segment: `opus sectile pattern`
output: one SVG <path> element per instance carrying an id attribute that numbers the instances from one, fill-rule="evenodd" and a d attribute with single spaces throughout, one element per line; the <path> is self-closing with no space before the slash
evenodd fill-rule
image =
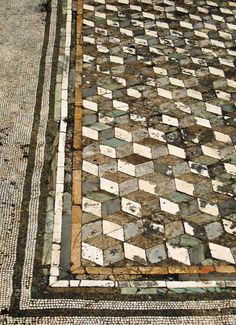
<path id="1" fill-rule="evenodd" d="M 101 297 L 95 282 L 92 288 L 65 288 L 65 281 L 58 281 L 58 288 L 50 287 L 48 281 L 48 272 L 50 267 L 48 250 L 44 253 L 40 252 L 41 224 L 46 220 L 45 238 L 51 238 L 52 221 L 50 203 L 47 207 L 47 212 L 50 212 L 50 218 L 44 217 L 41 209 L 42 199 L 41 194 L 45 189 L 43 166 L 47 158 L 46 133 L 47 125 L 51 126 L 52 112 L 54 108 L 54 121 L 61 122 L 56 124 L 57 140 L 53 150 L 58 147 L 58 164 L 57 177 L 61 175 L 63 157 L 62 153 L 63 141 L 67 121 L 64 115 L 69 100 L 66 92 L 68 83 L 68 65 L 70 60 L 71 22 L 75 17 L 77 10 L 77 18 L 81 17 L 80 2 L 76 10 L 76 3 L 69 1 L 52 1 L 51 6 L 46 19 L 45 48 L 42 54 L 39 79 L 39 85 L 43 88 L 40 96 L 40 101 L 36 107 L 37 113 L 33 121 L 33 114 L 31 122 L 35 124 L 36 128 L 30 123 L 21 123 L 28 135 L 34 130 L 32 137 L 34 145 L 29 145 L 29 158 L 26 151 L 22 152 L 25 160 L 29 159 L 29 165 L 32 175 L 24 170 L 24 176 L 18 184 L 23 185 L 22 179 L 26 180 L 23 188 L 28 190 L 28 195 L 21 195 L 22 188 L 15 186 L 16 193 L 23 199 L 24 210 L 19 205 L 19 212 L 22 212 L 16 224 L 12 220 L 8 214 L 2 220 L 6 226 L 0 238 L 4 253 L 1 257 L 4 262 L 1 266 L 0 280 L 1 288 L 1 304 L 0 323 L 5 325 L 12 324 L 64 324 L 158 324 L 234 324 L 236 320 L 233 310 L 236 305 L 236 301 L 231 294 L 226 296 L 221 295 L 213 296 L 200 296 L 202 288 L 196 288 L 196 282 L 191 282 L 197 294 L 193 299 L 178 298 L 158 299 L 158 292 L 153 301 L 149 295 L 151 290 L 144 292 L 139 290 L 140 283 L 127 283 L 122 283 L 125 294 L 125 289 L 137 289 L 138 293 L 137 297 L 117 296 L 117 292 L 106 299 L 105 295 L 109 288 L 103 288 Z M 16 2 L 18 7 L 14 12 L 15 0 L 7 3 L 9 10 L 8 15 L 12 17 L 13 21 L 19 23 L 26 23 L 22 31 L 18 26 L 12 31 L 23 46 L 27 43 L 31 48 L 36 35 L 34 29 L 38 31 L 37 44 L 41 49 L 43 30 L 38 27 L 37 16 L 32 15 L 33 6 L 29 6 L 27 1 Z M 54 229 L 53 236 L 59 236 L 53 239 L 51 261 L 55 261 L 63 243 L 60 239 L 60 222 L 58 214 L 54 213 Z M 27 91 L 27 106 L 32 109 L 37 85 L 30 79 L 32 98 L 28 94 L 30 87 L 26 87 Z M 52 80 L 55 72 L 56 78 L 55 104 L 51 107 L 49 99 L 50 88 L 55 89 Z M 53 50 L 55 46 L 60 47 L 57 71 L 51 70 L 54 59 Z M 178 281 L 169 281 L 169 289 L 176 288 L 176 293 L 183 292 Z M 62 206 L 61 189 L 64 185 L 62 176 L 57 184 L 61 184 L 60 190 L 56 194 L 56 198 Z M 17 66 L 25 71 L 25 56 L 18 56 Z M 15 39 L 9 38 L 8 32 L 6 46 L 10 48 L 12 44 L 19 46 Z M 38 59 L 34 61 L 36 70 L 32 70 L 34 76 L 38 75 L 37 71 L 39 50 L 35 50 L 35 55 Z M 18 131 L 13 130 L 10 141 L 19 140 Z M 16 72 L 14 79 L 20 89 L 22 80 Z M 19 163 L 13 159 L 13 164 L 9 171 L 18 170 Z M 220 281 L 203 281 L 203 286 L 210 289 L 209 282 L 214 282 L 218 286 Z M 24 19 L 22 13 L 28 6 L 31 14 Z M 29 30 L 29 16 L 33 18 L 30 33 L 24 32 Z M 73 287 L 76 281 L 69 278 L 68 286 Z M 226 286 L 230 289 L 234 281 L 225 281 Z M 23 42 L 28 34 L 32 38 L 32 42 Z M 3 206 L 3 212 L 8 212 L 9 205 Z M 228 271 L 236 272 L 233 266 L 228 266 Z M 164 281 L 154 281 L 157 288 Z M 190 285 L 189 281 L 183 281 L 186 289 Z M 91 188 L 96 180 L 96 174 L 93 182 L 87 183 Z M 22 98 L 16 91 L 13 95 L 18 98 Z M 49 193 L 50 202 L 55 193 Z M 4 138 L 3 147 L 9 143 Z M 39 261 L 43 254 L 45 263 Z M 26 58 L 32 58 L 32 50 Z M 19 36 L 18 31 L 24 35 L 23 39 Z M 44 248 L 49 248 L 47 239 Z M 87 214 L 87 218 L 95 218 Z M 8 248 L 7 243 L 14 246 Z M 223 266 L 224 274 L 227 267 Z M 66 26 L 61 22 L 66 20 Z M 10 72 L 13 66 L 9 65 Z M 29 138 L 26 143 L 31 143 Z M 34 66 L 28 65 L 28 69 Z M 136 216 L 132 215 L 135 221 Z"/>
<path id="2" fill-rule="evenodd" d="M 104 266 L 121 267 L 134 266 L 205 265 L 236 264 L 236 203 L 235 199 L 236 161 L 236 105 L 236 76 L 235 72 L 236 58 L 236 4 L 232 1 L 196 1 L 186 0 L 177 2 L 166 0 L 85 0 L 83 8 L 83 119 L 82 134 L 83 138 L 82 231 L 82 266 Z"/>

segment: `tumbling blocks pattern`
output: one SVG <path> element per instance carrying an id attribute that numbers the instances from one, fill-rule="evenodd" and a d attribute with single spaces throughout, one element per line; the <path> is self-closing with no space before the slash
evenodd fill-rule
<path id="1" fill-rule="evenodd" d="M 84 222 L 82 228 L 82 261 L 85 265 L 97 266 L 167 265 L 173 263 L 188 265 L 206 265 L 236 262 L 236 181 L 236 105 L 236 77 L 235 73 L 236 57 L 236 2 L 213 1 L 129 0 L 84 0 L 83 39 L 83 163 L 84 195 L 82 205 Z"/>

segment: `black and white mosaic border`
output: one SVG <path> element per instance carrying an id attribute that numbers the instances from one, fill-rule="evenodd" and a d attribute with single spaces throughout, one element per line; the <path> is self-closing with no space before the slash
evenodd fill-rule
<path id="1" fill-rule="evenodd" d="M 77 324 L 92 325 L 121 324 L 139 325 L 143 324 L 156 325 L 158 321 L 162 325 L 171 325 L 175 324 L 182 325 L 186 325 L 190 324 L 195 325 L 221 325 L 225 324 L 230 325 L 236 325 L 236 316 L 231 316 L 218 316 L 214 317 L 198 316 L 194 317 L 190 316 L 182 317 L 157 317 L 153 316 L 147 317 L 140 316 L 140 317 L 79 317 L 56 317 L 28 318 L 24 317 L 17 320 L 17 324 L 21 325 L 22 324 L 26 325 L 30 324 L 47 325 L 56 324 L 79 325 Z M 7 324 L 9 325 L 16 324 L 16 319 L 14 318 L 7 317 L 2 319 L 4 325 Z"/>
<path id="2" fill-rule="evenodd" d="M 41 110 L 39 131 L 37 137 L 37 142 L 31 188 L 31 197 L 29 205 L 29 217 L 24 260 L 21 284 L 19 310 L 30 312 L 48 310 L 55 311 L 55 315 L 62 310 L 76 309 L 95 310 L 151 310 L 161 310 L 166 311 L 182 309 L 183 310 L 199 310 L 203 311 L 207 309 L 216 310 L 231 308 L 236 307 L 236 300 L 194 301 L 107 301 L 109 300 L 98 301 L 82 299 L 66 299 L 62 298 L 52 299 L 40 299 L 32 298 L 33 274 L 38 222 L 40 190 L 42 170 L 43 168 L 46 130 L 48 118 L 48 114 L 49 100 L 48 95 L 50 87 L 51 65 L 53 50 L 53 44 L 55 39 L 58 1 L 54 0 L 51 7 L 51 19 L 49 39 L 49 45 L 47 51 L 45 68 L 47 77 L 44 81 L 43 90 L 43 97 Z M 26 317 L 18 318 L 6 316 L 1 316 L 0 320 L 4 324 L 30 324 L 34 323 L 41 324 L 104 324 L 112 323 L 129 324 L 142 324 L 147 322 L 155 325 L 157 321 L 163 324 L 171 324 L 177 321 L 175 317 L 158 317 L 154 316 L 146 317 L 118 317 L 68 317 L 64 316 L 58 317 L 44 317 L 40 318 Z M 223 324 L 223 322 L 234 324 L 236 320 L 235 316 L 197 317 L 179 317 L 178 324 L 196 324 Z M 66 65 L 64 82 L 62 91 L 63 107 L 63 115 L 66 111 L 67 103 L 66 91 L 68 82 L 68 71 Z M 84 281 L 70 282 L 70 286 L 77 286 L 77 283 L 87 286 L 98 286 L 98 282 L 83 280 Z M 52 277 L 57 276 L 51 273 L 50 282 L 55 287 L 64 287 L 63 283 Z M 67 22 L 71 27 L 71 1 L 69 0 L 67 10 Z M 209 285 L 222 286 L 231 284 L 235 286 L 235 282 L 231 283 L 222 281 L 218 282 L 213 281 Z M 58 180 L 58 201 L 63 190 L 62 179 Z M 70 46 L 69 39 L 70 30 L 68 28 L 67 33 L 68 37 L 67 50 L 66 54 L 68 59 Z M 64 136 L 66 125 L 62 123 L 60 129 L 62 141 Z M 155 281 L 155 286 L 168 285 L 162 281 Z M 55 236 L 58 232 L 54 231 L 54 239 L 60 242 L 60 238 Z M 60 221 L 55 221 L 59 230 L 61 226 Z M 52 268 L 55 266 L 59 268 L 59 263 L 52 264 Z M 179 283 L 172 282 L 172 285 L 178 287 Z M 60 248 L 55 246 L 54 253 Z M 133 286 L 126 282 L 122 284 Z M 203 284 L 208 286 L 208 283 Z"/>

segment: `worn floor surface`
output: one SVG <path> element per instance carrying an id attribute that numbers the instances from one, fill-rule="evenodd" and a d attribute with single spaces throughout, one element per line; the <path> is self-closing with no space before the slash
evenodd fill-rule
<path id="1" fill-rule="evenodd" d="M 236 324 L 235 307 L 236 218 L 235 209 L 236 146 L 235 107 L 236 5 L 234 1 L 104 0 L 64 1 L 54 0 L 49 3 L 37 0 L 31 1 L 24 0 L 20 3 L 3 1 L 0 7 L 1 76 L 0 109 L 1 118 L 0 133 L 0 202 L 1 216 L 0 323 L 5 324 L 161 324 Z"/>

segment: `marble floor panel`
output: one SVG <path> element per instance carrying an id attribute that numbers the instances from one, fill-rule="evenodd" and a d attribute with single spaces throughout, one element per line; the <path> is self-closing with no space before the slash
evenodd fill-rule
<path id="1" fill-rule="evenodd" d="M 79 57 L 80 61 L 82 86 L 80 87 L 82 140 L 80 148 L 82 152 L 82 183 L 74 183 L 74 187 L 82 186 L 82 210 L 80 228 L 81 234 L 75 240 L 81 241 L 80 256 L 72 269 L 81 273 L 86 269 L 99 267 L 148 269 L 159 267 L 164 270 L 169 267 L 225 267 L 235 264 L 236 254 L 236 215 L 235 186 L 236 172 L 234 160 L 236 156 L 235 101 L 235 52 L 236 8 L 234 2 L 182 1 L 176 5 L 174 1 L 128 0 L 109 1 L 105 0 L 84 0 L 83 5 L 82 51 Z"/>

